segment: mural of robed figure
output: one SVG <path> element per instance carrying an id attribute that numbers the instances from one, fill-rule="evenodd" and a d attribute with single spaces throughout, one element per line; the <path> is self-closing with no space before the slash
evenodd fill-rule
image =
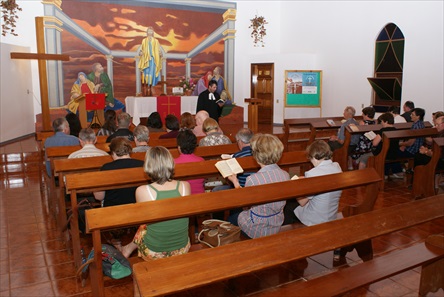
<path id="1" fill-rule="evenodd" d="M 122 109 L 125 113 L 125 105 L 114 97 L 112 84 L 110 79 L 108 75 L 104 70 L 103 66 L 99 63 L 94 63 L 92 67 L 92 72 L 88 74 L 87 78 L 95 85 L 94 89 L 94 93 L 105 93 L 106 95 L 105 99 L 106 103 L 105 111 L 110 109 L 113 110 L 117 110 Z"/>
<path id="2" fill-rule="evenodd" d="M 161 58 L 162 55 L 159 42 L 154 36 L 154 31 L 152 27 L 147 27 L 147 37 L 143 39 L 142 43 L 140 47 L 139 55 L 140 57 L 138 65 L 139 69 L 142 73 L 141 77 L 143 89 L 143 96 L 151 96 L 152 92 L 151 87 L 156 85 L 161 79 L 161 71 L 162 67 Z"/>

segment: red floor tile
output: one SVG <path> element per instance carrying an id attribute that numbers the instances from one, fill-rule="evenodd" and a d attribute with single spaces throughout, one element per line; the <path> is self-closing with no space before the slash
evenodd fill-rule
<path id="1" fill-rule="evenodd" d="M 36 296 L 56 296 L 53 291 L 52 286 L 50 282 L 46 282 L 44 283 L 36 284 L 24 287 L 17 288 L 13 289 L 10 290 L 11 294 L 11 296 L 16 296 L 20 297 L 21 296 L 25 297 Z"/>
<path id="2" fill-rule="evenodd" d="M 30 269 L 38 268 L 42 267 L 46 267 L 46 264 L 45 259 L 43 254 L 37 255 L 28 255 L 24 254 L 20 259 L 15 259 L 17 260 L 10 259 L 10 271 L 13 272 Z"/>
<path id="3" fill-rule="evenodd" d="M 85 286 L 87 287 L 82 287 L 79 279 L 74 277 L 69 277 L 71 278 L 60 279 L 52 282 L 56 296 L 69 296 L 78 294 L 91 292 L 91 289 L 89 285 Z"/>
<path id="4" fill-rule="evenodd" d="M 47 270 L 46 265 L 44 267 L 19 271 L 10 273 L 10 287 L 11 289 L 29 285 L 39 283 L 49 282 L 50 280 Z"/>

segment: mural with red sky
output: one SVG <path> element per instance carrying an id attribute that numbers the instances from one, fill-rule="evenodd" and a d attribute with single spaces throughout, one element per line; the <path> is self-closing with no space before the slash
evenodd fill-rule
<path id="1" fill-rule="evenodd" d="M 222 13 L 216 13 L 181 9 L 179 5 L 173 9 L 169 8 L 150 7 L 148 2 L 140 6 L 132 6 L 101 2 L 63 1 L 61 7 L 63 12 L 106 47 L 112 50 L 125 51 L 136 51 L 146 36 L 146 28 L 150 26 L 154 28 L 156 37 L 165 51 L 169 53 L 188 53 L 223 23 Z M 106 59 L 104 55 L 64 29 L 62 35 L 62 52 L 71 56 L 70 62 L 63 62 L 64 84 L 64 94 L 65 104 L 69 101 L 71 87 L 76 79 L 79 72 L 91 73 L 93 63 L 100 62 L 107 69 Z M 113 60 L 113 77 L 114 97 L 124 102 L 125 97 L 136 95 L 136 67 L 134 58 L 115 58 Z M 191 64 L 191 76 L 195 82 L 207 71 L 219 65 L 223 70 L 224 54 L 224 44 L 222 40 L 192 58 Z M 171 94 L 171 88 L 179 85 L 179 79 L 185 75 L 185 64 L 183 60 L 167 60 L 166 74 L 167 80 L 167 92 Z M 153 90 L 155 95 L 162 93 L 161 85 L 157 85 Z"/>

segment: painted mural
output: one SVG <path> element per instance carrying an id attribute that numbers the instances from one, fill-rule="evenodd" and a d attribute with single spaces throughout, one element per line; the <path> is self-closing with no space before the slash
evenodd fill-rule
<path id="1" fill-rule="evenodd" d="M 142 41 L 146 36 L 146 28 L 152 26 L 155 32 L 154 36 L 159 42 L 164 51 L 171 53 L 181 53 L 188 52 L 194 48 L 223 23 L 222 13 L 197 11 L 178 6 L 173 9 L 169 8 L 150 7 L 148 2 L 141 6 L 131 6 L 114 3 L 74 1 L 63 1 L 61 7 L 63 12 L 67 15 L 82 28 L 106 47 L 114 51 L 137 51 Z M 64 29 L 62 33 L 62 53 L 70 55 L 71 61 L 63 63 L 64 83 L 64 96 L 65 104 L 69 101 L 71 88 L 79 72 L 91 73 L 93 63 L 99 62 L 106 68 L 106 57 L 100 52 Z M 136 68 L 135 59 L 113 57 L 113 77 L 114 97 L 124 102 L 125 97 L 136 95 Z M 224 55 L 224 44 L 222 40 L 207 48 L 192 59 L 191 64 L 191 77 L 195 82 L 207 71 L 219 66 L 223 69 Z M 168 59 L 166 69 L 167 92 L 171 93 L 171 88 L 179 86 L 179 81 L 185 74 L 185 61 Z M 154 97 L 164 91 L 159 84 L 153 90 Z"/>

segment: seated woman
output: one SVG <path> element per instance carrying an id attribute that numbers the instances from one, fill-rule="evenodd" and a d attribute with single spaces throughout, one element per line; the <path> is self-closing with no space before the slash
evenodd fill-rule
<path id="1" fill-rule="evenodd" d="M 196 124 L 194 117 L 189 112 L 185 112 L 181 115 L 180 120 L 180 129 L 188 129 L 192 130 L 195 128 Z"/>
<path id="2" fill-rule="evenodd" d="M 305 225 L 309 226 L 331 221 L 336 219 L 340 196 L 341 198 L 342 191 L 335 191 L 333 192 L 324 193 L 309 197 L 297 198 L 297 202 L 293 199 L 288 201 L 285 207 L 285 220 L 284 225 L 293 223 L 298 221 Z M 332 162 L 331 158 L 333 154 L 328 144 L 323 141 L 319 140 L 312 143 L 307 149 L 307 155 L 310 161 L 315 167 L 305 173 L 305 178 L 333 174 L 342 172 L 341 168 L 338 163 Z"/>
<path id="3" fill-rule="evenodd" d="M 165 124 L 167 133 L 159 136 L 159 139 L 176 138 L 179 132 L 179 121 L 175 115 L 171 114 L 170 114 L 166 116 L 165 120 Z"/>
<path id="4" fill-rule="evenodd" d="M 165 130 L 163 127 L 163 126 L 160 114 L 157 112 L 152 112 L 149 116 L 147 120 L 147 124 L 146 124 L 148 128 L 150 133 L 155 132 L 165 132 Z"/>
<path id="5" fill-rule="evenodd" d="M 138 249 L 138 255 L 145 260 L 150 260 L 167 257 L 187 253 L 190 247 L 190 241 L 188 235 L 188 230 L 189 218 L 181 218 L 145 225 L 141 225 L 138 230 L 132 242 L 122 248 L 122 254 L 128 258 L 135 249 Z M 136 191 L 136 199 L 137 203 L 144 202 L 168 199 L 179 199 L 183 196 L 190 195 L 190 184 L 185 181 L 178 181 L 173 179 L 174 171 L 174 161 L 172 156 L 166 148 L 158 146 L 159 147 L 152 147 L 147 151 L 144 164 L 144 170 L 153 182 L 149 185 L 139 186 Z"/>
<path id="6" fill-rule="evenodd" d="M 253 156 L 261 168 L 258 172 L 247 177 L 245 187 L 260 185 L 284 181 L 290 180 L 289 173 L 281 169 L 276 163 L 280 160 L 283 150 L 283 144 L 276 136 L 269 134 L 255 134 L 250 141 Z M 284 215 L 283 211 L 286 201 L 279 201 L 260 205 L 252 206 L 251 208 L 240 213 L 234 214 L 229 217 L 229 221 L 233 224 L 240 226 L 243 232 L 250 238 L 256 238 L 270 235 L 278 233 L 284 220 Z M 236 175 L 232 175 L 228 177 L 236 189 L 241 187 Z"/>
<path id="7" fill-rule="evenodd" d="M 194 151 L 197 145 L 197 138 L 192 131 L 188 129 L 185 129 L 180 131 L 177 137 L 177 141 L 178 149 L 180 154 L 178 158 L 174 159 L 175 164 L 189 163 L 192 162 L 200 162 L 205 160 L 203 158 L 195 155 Z M 191 194 L 203 193 L 205 192 L 204 185 L 204 179 L 194 179 L 192 180 L 188 180 L 191 188 Z"/>
<path id="8" fill-rule="evenodd" d="M 105 121 L 101 129 L 97 132 L 97 136 L 109 136 L 116 132 L 117 128 L 117 119 L 116 112 L 113 110 L 107 110 L 104 115 Z"/>
<path id="9" fill-rule="evenodd" d="M 205 133 L 206 133 L 206 137 L 202 138 L 199 143 L 199 146 L 212 146 L 219 145 L 230 144 L 232 143 L 230 139 L 220 131 L 219 125 L 215 120 L 211 118 L 207 118 L 203 123 L 202 128 Z"/>

